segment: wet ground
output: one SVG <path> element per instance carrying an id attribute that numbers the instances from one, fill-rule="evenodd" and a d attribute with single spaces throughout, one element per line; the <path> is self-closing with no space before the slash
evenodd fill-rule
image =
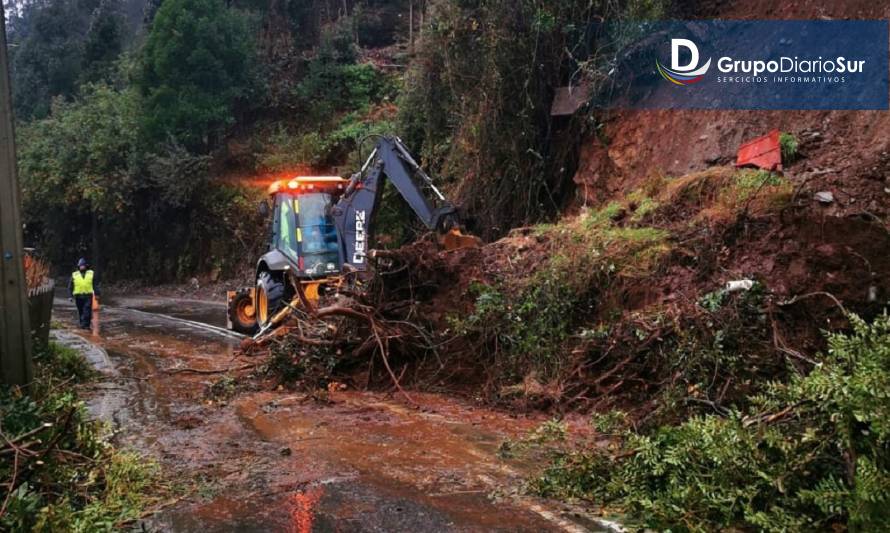
<path id="1" fill-rule="evenodd" d="M 66 327 L 53 333 L 60 341 L 78 346 L 104 375 L 89 395 L 89 406 L 96 415 L 114 422 L 117 442 L 156 457 L 171 480 L 189 488 L 188 496 L 140 524 L 143 530 L 192 532 L 425 531 L 571 531 L 602 530 L 602 526 L 560 505 L 518 495 L 517 487 L 537 465 L 499 458 L 497 449 L 507 439 L 521 437 L 544 420 L 539 417 L 515 417 L 437 395 L 413 393 L 422 408 L 417 410 L 381 393 L 334 391 L 323 401 L 294 392 L 258 390 L 238 393 L 222 401 L 207 394 L 215 383 L 217 392 L 237 388 L 221 374 L 194 373 L 241 367 L 254 361 L 236 355 L 241 336 L 224 331 L 224 306 L 220 303 L 129 296 L 105 300 L 94 331 L 76 330 L 73 304 L 57 298 L 55 318 Z"/>

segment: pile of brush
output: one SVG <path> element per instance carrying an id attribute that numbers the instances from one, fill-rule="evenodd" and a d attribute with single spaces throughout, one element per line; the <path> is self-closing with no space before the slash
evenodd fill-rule
<path id="1" fill-rule="evenodd" d="M 47 263 L 41 259 L 33 256 L 32 254 L 26 253 L 24 256 L 24 269 L 26 286 L 29 291 L 36 289 L 44 285 L 50 280 L 49 267 Z"/>
<path id="2" fill-rule="evenodd" d="M 363 282 L 351 275 L 335 296 L 313 302 L 298 294 L 289 316 L 281 326 L 257 339 L 248 339 L 241 344 L 242 352 L 247 355 L 268 357 L 270 370 L 274 370 L 281 381 L 305 380 L 310 387 L 315 387 L 327 380 L 356 374 L 355 370 L 367 368 L 364 386 L 379 378 L 385 379 L 410 402 L 414 403 L 401 384 L 408 368 L 437 350 L 431 326 L 419 318 L 417 294 L 417 262 L 426 246 L 418 245 L 380 254 L 377 258 L 373 277 Z"/>

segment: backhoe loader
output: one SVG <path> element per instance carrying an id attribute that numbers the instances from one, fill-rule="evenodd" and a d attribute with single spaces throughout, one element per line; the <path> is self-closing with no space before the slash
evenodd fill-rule
<path id="1" fill-rule="evenodd" d="M 477 246 L 481 243 L 477 237 L 461 234 L 457 211 L 446 199 L 412 157 L 400 139 L 393 136 L 380 136 L 363 167 L 348 179 L 337 177 L 298 177 L 273 183 L 269 188 L 270 201 L 260 203 L 260 213 L 266 219 L 271 215 L 268 250 L 257 262 L 254 287 L 228 292 L 228 325 L 231 330 L 258 338 L 285 322 L 290 314 L 299 307 L 315 306 L 320 298 L 336 294 L 350 278 L 368 275 L 374 226 L 374 216 L 381 201 L 385 182 L 387 178 L 427 228 L 440 234 L 439 242 L 446 250 Z"/>

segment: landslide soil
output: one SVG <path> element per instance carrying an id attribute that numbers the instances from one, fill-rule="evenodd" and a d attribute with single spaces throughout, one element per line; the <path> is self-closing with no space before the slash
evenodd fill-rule
<path id="1" fill-rule="evenodd" d="M 580 167 L 574 179 L 578 190 L 576 209 L 601 206 L 622 198 L 658 179 L 673 180 L 714 167 L 731 167 L 740 144 L 775 129 L 793 134 L 799 141 L 799 159 L 785 168 L 784 177 L 794 189 L 789 203 L 778 212 L 762 213 L 730 224 L 712 225 L 693 234 L 679 230 L 684 218 L 695 218 L 700 212 L 686 204 L 647 222 L 674 230 L 677 248 L 656 275 L 629 289 L 627 302 L 632 309 L 660 303 L 690 301 L 721 287 L 726 281 L 751 278 L 763 282 L 778 303 L 813 293 L 829 293 L 850 309 L 867 317 L 879 312 L 890 298 L 888 254 L 890 219 L 890 113 L 884 111 L 756 111 L 752 110 L 615 110 L 606 115 L 604 132 L 583 142 Z M 681 10 L 687 18 L 765 19 L 883 19 L 890 16 L 890 5 L 867 1 L 833 2 L 818 1 L 778 2 L 749 0 L 739 1 L 685 2 Z M 780 322 L 787 328 L 788 341 L 810 355 L 825 347 L 818 329 L 843 327 L 843 316 L 831 298 L 821 295 L 781 308 Z M 823 205 L 814 199 L 817 192 L 830 192 L 835 200 Z M 671 91 L 665 84 L 658 91 Z"/>

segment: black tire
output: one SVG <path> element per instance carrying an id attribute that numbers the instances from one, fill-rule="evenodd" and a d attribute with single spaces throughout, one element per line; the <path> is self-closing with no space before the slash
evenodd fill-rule
<path id="1" fill-rule="evenodd" d="M 265 327 L 271 319 L 284 305 L 285 285 L 279 280 L 273 277 L 270 272 L 263 272 L 257 277 L 256 288 L 257 310 L 256 319 L 260 328 Z M 266 309 L 262 308 L 262 300 L 264 294 L 266 301 Z"/>
<path id="2" fill-rule="evenodd" d="M 236 294 L 228 303 L 228 316 L 232 326 L 232 330 L 247 335 L 252 335 L 256 333 L 259 328 L 257 323 L 255 302 L 254 302 L 249 289 L 241 289 Z"/>

